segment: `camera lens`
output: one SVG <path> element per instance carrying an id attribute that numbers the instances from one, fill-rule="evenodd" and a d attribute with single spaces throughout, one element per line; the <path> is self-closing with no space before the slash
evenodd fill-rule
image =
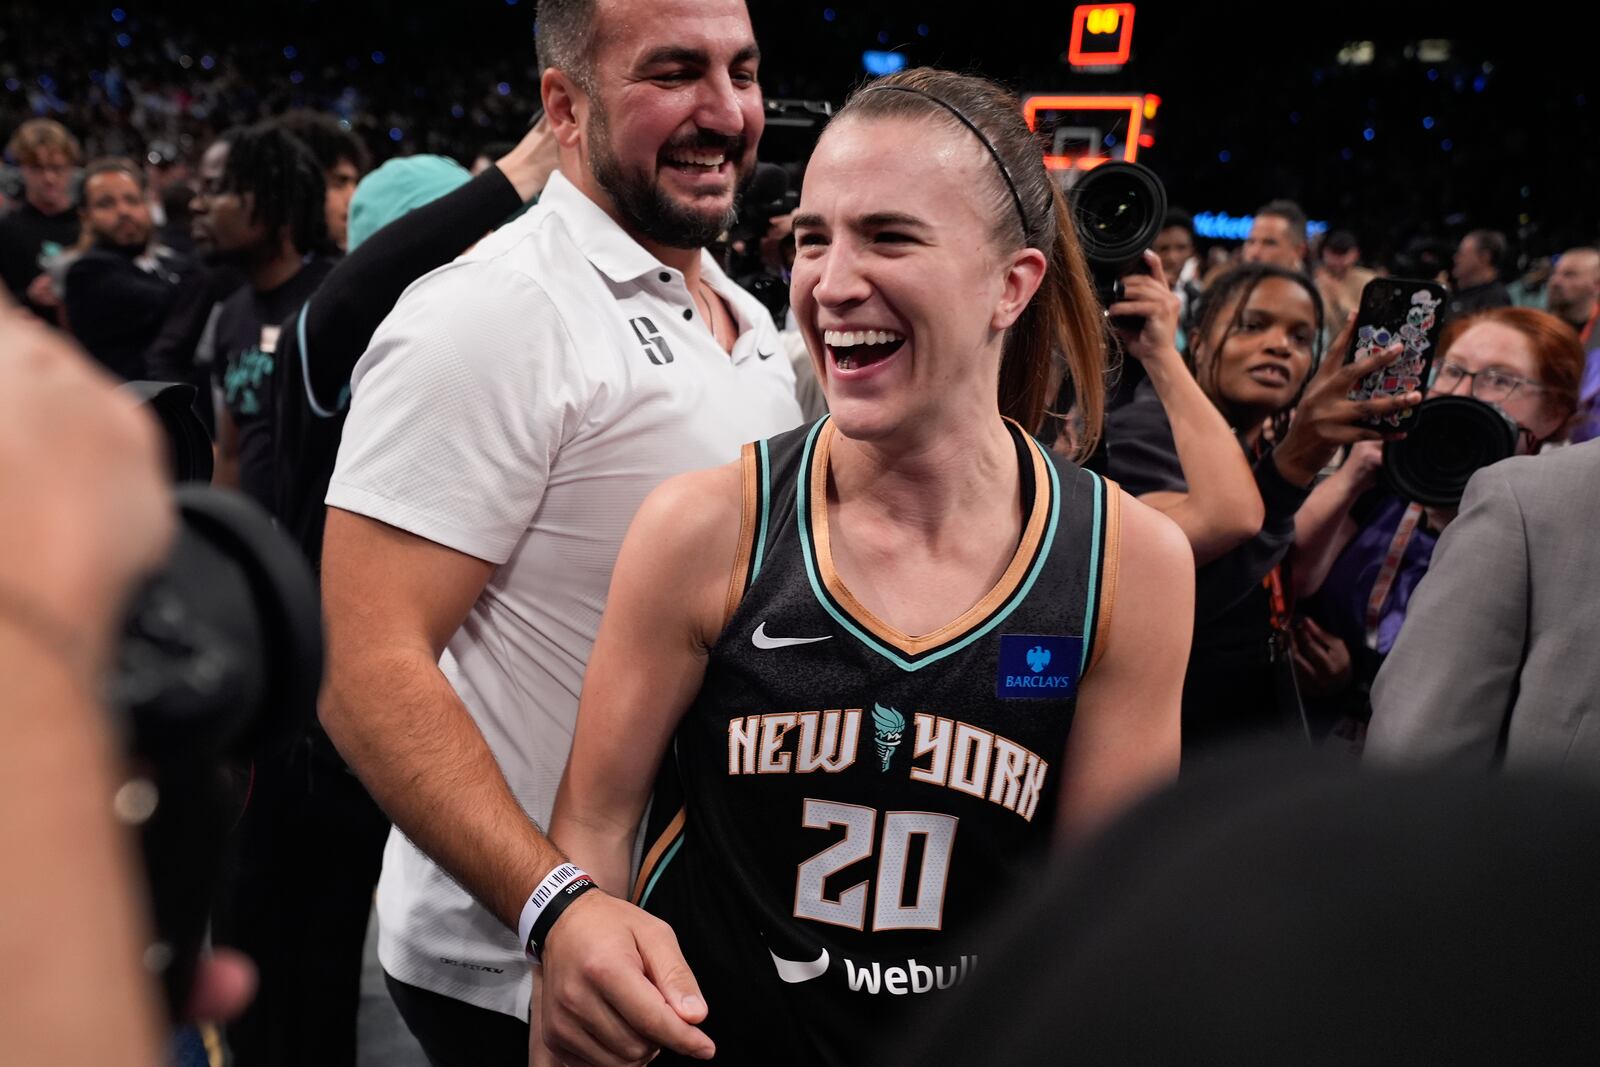
<path id="1" fill-rule="evenodd" d="M 1138 164 L 1114 161 L 1099 165 L 1082 177 L 1073 190 L 1072 202 L 1080 240 L 1085 254 L 1092 264 L 1120 264 L 1136 258 L 1154 243 L 1166 213 L 1167 206 L 1164 188 L 1153 172 Z"/>
<path id="2" fill-rule="evenodd" d="M 1515 454 L 1518 433 L 1515 424 L 1499 409 L 1469 396 L 1433 396 L 1419 405 L 1406 437 L 1384 445 L 1384 475 L 1400 495 L 1430 507 L 1457 507 L 1472 475 L 1482 468 Z"/>
<path id="3" fill-rule="evenodd" d="M 168 448 L 169 470 L 175 483 L 209 483 L 213 473 L 212 441 L 205 427 L 193 410 L 197 391 L 193 385 L 182 383 L 147 381 L 132 381 L 122 386 L 125 391 L 143 401 L 160 422 Z"/>

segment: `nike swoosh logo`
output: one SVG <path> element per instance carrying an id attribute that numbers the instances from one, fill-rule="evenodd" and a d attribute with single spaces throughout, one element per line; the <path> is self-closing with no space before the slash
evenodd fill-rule
<path id="1" fill-rule="evenodd" d="M 825 947 L 816 961 L 794 961 L 781 958 L 769 949 L 769 953 L 775 965 L 778 975 L 784 982 L 792 984 L 805 982 L 819 977 L 828 969 L 829 955 Z"/>
<path id="2" fill-rule="evenodd" d="M 758 349 L 757 355 L 760 360 L 768 360 L 777 353 L 774 352 L 762 352 Z"/>
<path id="3" fill-rule="evenodd" d="M 829 640 L 831 635 L 803 638 L 781 638 L 769 637 L 765 632 L 765 622 L 763 621 L 752 635 L 752 643 L 757 649 L 771 650 Z"/>

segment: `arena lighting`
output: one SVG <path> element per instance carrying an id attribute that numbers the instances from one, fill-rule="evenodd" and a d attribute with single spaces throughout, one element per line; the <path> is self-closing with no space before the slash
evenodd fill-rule
<path id="1" fill-rule="evenodd" d="M 1193 216 L 1194 230 L 1199 237 L 1216 240 L 1243 240 L 1247 238 L 1254 221 L 1254 215 L 1232 216 L 1225 212 L 1215 213 L 1209 211 L 1197 213 Z M 1326 220 L 1310 220 L 1307 224 L 1307 237 L 1316 237 L 1326 232 L 1330 226 Z"/>
<path id="2" fill-rule="evenodd" d="M 1135 163 L 1140 145 L 1140 135 L 1146 98 L 1139 96 L 1082 95 L 1072 96 L 1038 95 L 1026 97 L 1023 103 L 1023 113 L 1030 130 L 1036 130 L 1038 113 L 1042 111 L 1102 111 L 1118 113 L 1119 121 L 1125 114 L 1127 128 L 1122 160 Z M 1047 167 L 1053 170 L 1090 169 L 1107 160 L 1106 156 L 1078 157 L 1062 155 L 1046 155 L 1044 160 Z"/>
<path id="3" fill-rule="evenodd" d="M 1068 63 L 1075 67 L 1119 66 L 1127 62 L 1130 54 L 1135 8 L 1132 3 L 1080 5 L 1075 9 L 1068 53 Z M 1086 46 L 1094 46 L 1092 51 Z"/>
<path id="4" fill-rule="evenodd" d="M 867 73 L 876 76 L 882 76 L 892 74 L 904 69 L 907 63 L 907 57 L 904 53 L 889 51 L 870 50 L 862 52 L 863 67 Z"/>

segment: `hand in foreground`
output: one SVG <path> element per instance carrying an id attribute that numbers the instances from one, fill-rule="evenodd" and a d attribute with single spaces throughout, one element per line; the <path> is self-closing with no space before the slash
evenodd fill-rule
<path id="1" fill-rule="evenodd" d="M 536 1017 L 530 1054 L 534 1064 L 551 1062 L 538 1046 L 542 1041 L 558 1062 L 574 1067 L 628 1067 L 650 1061 L 662 1046 L 698 1059 L 710 1059 L 716 1046 L 696 1025 L 706 1017 L 707 1009 L 670 926 L 633 905 L 599 891 L 590 891 L 567 907 L 544 942 L 542 973 L 536 983 Z"/>
<path id="2" fill-rule="evenodd" d="M 1168 284 L 1159 256 L 1147 249 L 1143 255 L 1151 273 L 1129 275 L 1122 279 L 1124 299 L 1110 305 L 1106 311 L 1112 318 L 1137 317 L 1143 319 L 1143 326 L 1137 334 L 1118 331 L 1127 352 L 1142 363 L 1168 355 L 1178 361 L 1175 343 L 1181 302 Z"/>
<path id="3" fill-rule="evenodd" d="M 99 661 L 133 582 L 160 563 L 176 525 L 156 420 L 116 389 L 114 382 L 73 348 L 64 337 L 13 306 L 0 308 L 0 454 L 0 593 L 14 602 L 14 609 L 36 616 L 35 625 L 55 631 L 47 636 L 78 651 L 92 662 Z"/>
<path id="4" fill-rule="evenodd" d="M 1308 486 L 1341 445 L 1403 437 L 1403 432 L 1382 432 L 1367 423 L 1418 405 L 1422 399 L 1421 392 L 1351 401 L 1348 393 L 1363 377 L 1399 359 L 1404 347 L 1396 343 L 1383 351 L 1346 364 L 1343 360 L 1354 328 L 1355 316 L 1352 312 L 1307 385 L 1285 437 L 1274 449 L 1273 459 L 1281 475 L 1293 485 Z"/>

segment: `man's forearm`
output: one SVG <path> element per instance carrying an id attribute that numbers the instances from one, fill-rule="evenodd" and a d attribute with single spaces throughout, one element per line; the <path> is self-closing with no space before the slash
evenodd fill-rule
<path id="1" fill-rule="evenodd" d="M 321 708 L 322 721 L 337 747 L 396 826 L 513 930 L 529 893 L 562 858 L 521 807 L 475 722 L 436 664 L 420 653 L 371 654 L 353 663 L 347 657 L 332 677 Z"/>

